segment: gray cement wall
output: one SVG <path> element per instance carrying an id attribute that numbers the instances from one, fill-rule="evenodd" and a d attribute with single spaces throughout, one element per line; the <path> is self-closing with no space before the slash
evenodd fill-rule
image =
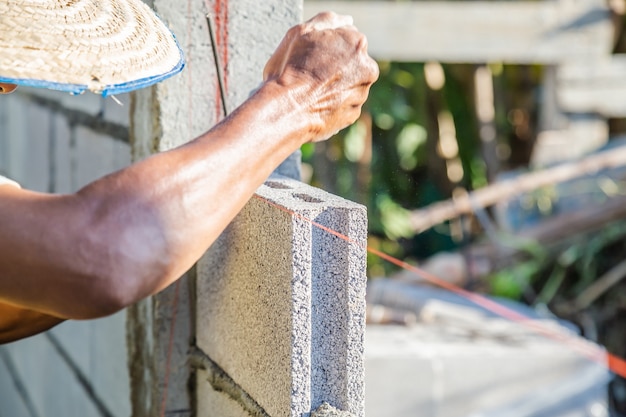
<path id="1" fill-rule="evenodd" d="M 129 97 L 125 95 L 116 97 L 125 104 L 121 107 L 111 99 L 104 99 L 91 94 L 78 96 L 38 89 L 20 88 L 17 92 L 0 100 L 0 173 L 16 180 L 25 188 L 43 192 L 65 193 L 74 191 L 96 178 L 128 165 L 130 161 L 130 146 L 128 142 L 128 123 Z M 126 313 L 122 312 L 109 318 L 82 322 L 66 322 L 44 334 L 0 347 L 0 417 L 37 417 L 56 416 L 79 417 L 122 417 L 130 415 L 130 396 L 125 329 Z"/>
<path id="2" fill-rule="evenodd" d="M 205 371 L 198 374 L 198 394 L 203 415 L 238 416 L 229 411 L 236 392 L 246 392 L 270 416 L 305 416 L 325 402 L 359 416 L 363 416 L 363 337 L 365 326 L 365 276 L 366 212 L 364 207 L 293 180 L 276 177 L 265 184 L 198 265 L 196 330 L 198 348 L 236 383 L 237 387 L 225 390 L 213 383 Z M 352 242 L 347 242 L 313 225 L 311 220 L 351 238 Z"/>
<path id="3" fill-rule="evenodd" d="M 294 218 L 267 201 L 312 217 L 329 227 L 342 231 L 364 245 L 366 232 L 365 209 L 292 181 L 288 186 L 275 179 L 272 186 L 262 187 L 259 192 L 266 200 L 253 199 L 196 268 L 189 272 L 185 280 L 131 309 L 129 324 L 133 388 L 133 410 L 135 416 L 149 416 L 164 412 L 188 416 L 197 404 L 198 415 L 232 416 L 253 415 L 292 416 L 307 415 L 324 401 L 360 416 L 363 412 L 362 338 L 364 324 L 365 247 L 335 240 L 298 218 Z M 247 0 L 211 1 L 188 8 L 186 4 L 155 0 L 154 8 L 171 25 L 187 55 L 186 73 L 136 94 L 131 127 L 131 140 L 135 159 L 185 143 L 206 130 L 222 118 L 216 64 L 222 64 L 229 110 L 245 100 L 261 81 L 263 66 L 289 27 L 301 21 L 301 0 L 255 2 Z M 218 42 L 219 63 L 214 62 L 205 14 L 212 13 Z M 299 178 L 299 155 L 295 155 L 276 171 L 293 178 Z M 179 365 L 191 361 L 198 369 L 197 380 L 190 369 Z M 172 330 L 176 335 L 170 356 L 169 343 Z M 196 390 L 188 390 L 189 383 L 197 385 Z"/>

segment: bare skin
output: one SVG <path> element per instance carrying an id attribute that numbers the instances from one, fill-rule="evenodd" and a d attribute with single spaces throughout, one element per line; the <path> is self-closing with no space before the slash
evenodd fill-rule
<path id="1" fill-rule="evenodd" d="M 263 85 L 250 99 L 214 128 L 187 144 L 173 150 L 158 154 L 94 182 L 74 194 L 54 195 L 32 192 L 8 185 L 0 187 L 0 343 L 36 334 L 66 319 L 88 319 L 109 315 L 170 285 L 197 261 L 275 168 L 304 143 L 326 139 L 357 119 L 372 83 L 378 78 L 378 67 L 368 55 L 366 38 L 354 28 L 349 17 L 325 13 L 291 29 L 266 65 Z"/>

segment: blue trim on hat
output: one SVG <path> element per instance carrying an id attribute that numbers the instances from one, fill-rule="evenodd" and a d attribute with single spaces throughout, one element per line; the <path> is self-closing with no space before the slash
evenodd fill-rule
<path id="1" fill-rule="evenodd" d="M 0 76 L 0 82 L 14 84 L 21 86 L 44 88 L 55 90 L 64 91 L 68 92 L 72 94 L 81 94 L 87 89 L 86 85 L 73 84 L 57 83 L 43 80 L 27 79 L 20 79 L 8 78 Z"/>
<path id="2" fill-rule="evenodd" d="M 185 65 L 183 52 L 175 37 L 173 38 L 179 51 L 181 58 L 175 67 L 169 71 L 165 73 L 130 81 L 124 83 L 105 86 L 99 93 L 104 97 L 111 95 L 125 93 L 149 86 L 166 79 L 182 71 Z M 53 82 L 45 80 L 31 79 L 22 79 L 8 78 L 0 76 L 0 82 L 9 83 L 23 86 L 52 89 L 67 92 L 74 95 L 78 95 L 83 93 L 88 90 L 88 86 L 84 84 L 74 84 Z"/>
<path id="3" fill-rule="evenodd" d="M 181 58 L 178 63 L 173 69 L 166 73 L 131 81 L 121 84 L 106 86 L 101 93 L 103 97 L 110 95 L 125 93 L 149 86 L 171 77 L 172 76 L 182 71 L 185 65 L 185 62 L 181 54 Z"/>

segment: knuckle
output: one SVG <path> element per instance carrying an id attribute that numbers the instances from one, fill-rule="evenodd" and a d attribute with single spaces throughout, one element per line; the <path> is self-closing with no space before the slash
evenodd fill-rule
<path id="1" fill-rule="evenodd" d="M 367 37 L 363 34 L 359 32 L 358 39 L 358 43 L 360 48 L 364 50 L 367 50 L 368 46 L 368 41 Z"/>
<path id="2" fill-rule="evenodd" d="M 331 11 L 322 11 L 324 12 L 320 12 L 316 17 L 317 17 L 323 20 L 331 20 L 337 17 L 338 16 L 335 12 Z"/>
<path id="3" fill-rule="evenodd" d="M 306 32 L 306 23 L 302 23 L 292 27 L 288 30 L 287 35 L 288 38 L 292 38 L 300 36 Z"/>

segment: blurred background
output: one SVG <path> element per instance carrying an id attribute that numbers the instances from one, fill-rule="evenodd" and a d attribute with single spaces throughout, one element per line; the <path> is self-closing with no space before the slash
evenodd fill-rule
<path id="1" fill-rule="evenodd" d="M 305 17 L 325 8 L 354 15 L 356 26 L 367 34 L 371 52 L 380 65 L 380 79 L 373 87 L 360 120 L 325 143 L 309 144 L 302 148 L 305 182 L 368 206 L 370 246 L 430 272 L 465 289 L 515 301 L 542 315 L 565 320 L 584 336 L 606 347 L 608 351 L 626 358 L 626 168 L 626 56 L 625 5 L 623 0 L 485 1 L 346 1 L 342 2 L 306 0 Z M 389 281 L 422 285 L 424 280 L 371 254 L 368 260 L 369 283 Z M 610 415 L 626 415 L 626 383 L 618 376 L 609 383 Z M 407 323 L 406 308 L 396 309 L 389 303 L 386 318 L 369 316 L 370 322 Z"/>

